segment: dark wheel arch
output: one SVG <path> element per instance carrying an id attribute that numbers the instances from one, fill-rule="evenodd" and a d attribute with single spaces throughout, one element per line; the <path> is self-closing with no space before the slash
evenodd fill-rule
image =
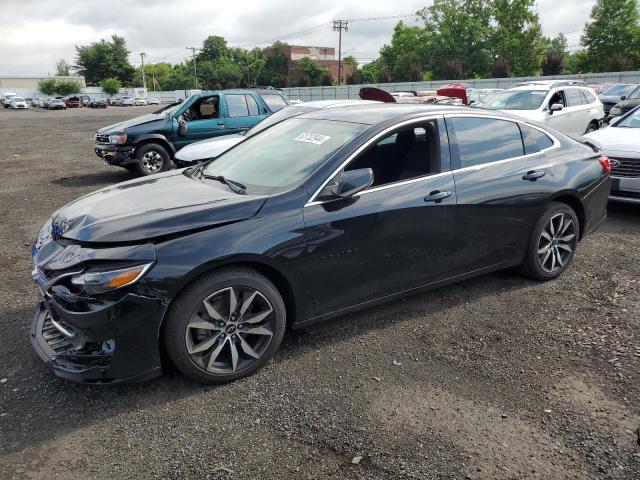
<path id="1" fill-rule="evenodd" d="M 586 220 L 586 216 L 585 212 L 584 207 L 581 201 L 577 196 L 569 194 L 563 194 L 554 198 L 553 201 L 558 202 L 564 203 L 573 209 L 578 219 L 579 227 L 579 233 L 578 240 L 580 241 L 583 237 L 585 226 Z"/>
<path id="2" fill-rule="evenodd" d="M 146 144 L 153 143 L 159 144 L 165 148 L 169 154 L 172 161 L 175 154 L 176 150 L 172 143 L 163 135 L 155 135 L 151 136 L 147 136 L 141 137 L 135 145 L 135 150 Z"/>
<path id="3" fill-rule="evenodd" d="M 163 326 L 166 321 L 166 317 L 173 300 L 192 284 L 202 277 L 208 275 L 217 270 L 234 267 L 251 269 L 260 273 L 273 283 L 278 290 L 284 302 L 285 306 L 288 329 L 295 323 L 297 316 L 297 307 L 296 296 L 291 283 L 284 274 L 274 267 L 265 263 L 255 260 L 247 260 L 231 259 L 227 261 L 222 262 L 198 272 L 190 277 L 174 292 L 172 292 L 172 299 L 168 304 L 159 327 L 158 335 L 158 339 L 160 339 Z"/>

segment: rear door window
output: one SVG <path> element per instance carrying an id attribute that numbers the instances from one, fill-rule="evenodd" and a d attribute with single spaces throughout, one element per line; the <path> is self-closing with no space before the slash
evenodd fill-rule
<path id="1" fill-rule="evenodd" d="M 245 99 L 247 103 L 248 111 L 249 116 L 259 115 L 259 111 L 257 103 L 255 99 L 250 95 L 245 95 Z"/>
<path id="2" fill-rule="evenodd" d="M 261 96 L 272 112 L 275 112 L 287 106 L 286 100 L 280 95 L 275 93 L 273 94 L 261 94 Z"/>
<path id="3" fill-rule="evenodd" d="M 244 94 L 227 94 L 226 97 L 228 113 L 229 117 L 241 117 L 248 116 L 248 109 L 246 100 Z"/>
<path id="4" fill-rule="evenodd" d="M 524 148 L 525 154 L 530 154 L 537 153 L 553 146 L 553 140 L 547 135 L 540 130 L 521 123 L 520 126 L 524 143 Z"/>
<path id="5" fill-rule="evenodd" d="M 520 130 L 517 124 L 511 121 L 476 117 L 453 117 L 448 119 L 454 129 L 460 160 L 460 168 L 470 167 L 487 163 L 521 156 L 525 153 Z"/>
<path id="6" fill-rule="evenodd" d="M 565 93 L 568 105 L 568 107 L 572 107 L 581 106 L 583 102 L 582 103 L 582 98 L 579 91 L 575 89 L 568 89 Z"/>

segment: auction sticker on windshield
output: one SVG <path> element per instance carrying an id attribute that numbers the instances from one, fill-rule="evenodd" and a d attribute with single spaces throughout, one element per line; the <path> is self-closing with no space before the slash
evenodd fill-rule
<path id="1" fill-rule="evenodd" d="M 311 143 L 318 145 L 322 144 L 331 138 L 330 136 L 320 134 L 310 133 L 302 133 L 293 140 L 297 141 Z"/>

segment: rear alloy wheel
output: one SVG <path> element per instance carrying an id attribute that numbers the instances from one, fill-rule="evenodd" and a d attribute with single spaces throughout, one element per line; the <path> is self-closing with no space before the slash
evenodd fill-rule
<path id="1" fill-rule="evenodd" d="M 202 277 L 176 299 L 168 316 L 164 336 L 167 351 L 177 368 L 190 378 L 203 383 L 224 383 L 253 373 L 272 357 L 279 346 L 284 333 L 285 319 L 284 303 L 276 288 L 267 278 L 252 270 L 244 269 L 225 269 Z"/>
<path id="2" fill-rule="evenodd" d="M 538 222 L 530 239 L 527 253 L 521 268 L 526 275 L 539 280 L 549 280 L 557 277 L 566 269 L 572 260 L 578 243 L 579 227 L 578 221 L 574 212 L 569 206 L 561 203 L 554 203 Z"/>
<path id="3" fill-rule="evenodd" d="M 137 159 L 136 170 L 140 175 L 150 175 L 166 171 L 170 169 L 170 157 L 166 149 L 159 144 L 149 143 L 150 144 L 145 144 L 136 149 L 135 158 Z"/>

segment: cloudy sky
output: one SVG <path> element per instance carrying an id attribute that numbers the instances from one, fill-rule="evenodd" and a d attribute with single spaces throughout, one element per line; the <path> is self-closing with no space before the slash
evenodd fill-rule
<path id="1" fill-rule="evenodd" d="M 140 61 L 139 52 L 147 52 L 146 62 L 168 61 L 173 64 L 182 61 L 189 53 L 185 47 L 201 45 L 204 38 L 212 34 L 224 36 L 231 46 L 264 46 L 280 38 L 292 44 L 338 47 L 337 33 L 331 31 L 331 19 L 362 19 L 350 22 L 349 31 L 343 34 L 343 51 L 365 63 L 376 57 L 381 46 L 388 42 L 398 18 L 371 20 L 365 19 L 413 14 L 433 0 L 407 0 L 397 3 L 386 0 L 325 0 L 321 2 L 288 0 L 245 0 L 241 3 L 209 0 L 112 0 L 108 2 L 89 0 L 1 0 L 0 5 L 0 74 L 41 74 L 54 73 L 56 60 L 62 58 L 73 63 L 75 56 L 74 45 L 86 44 L 116 34 L 124 36 L 131 51 L 131 62 L 137 66 Z M 544 33 L 549 36 L 566 32 L 572 50 L 578 47 L 580 34 L 595 0 L 538 0 L 536 8 L 541 18 Z M 402 17 L 406 23 L 415 24 L 415 16 Z"/>

